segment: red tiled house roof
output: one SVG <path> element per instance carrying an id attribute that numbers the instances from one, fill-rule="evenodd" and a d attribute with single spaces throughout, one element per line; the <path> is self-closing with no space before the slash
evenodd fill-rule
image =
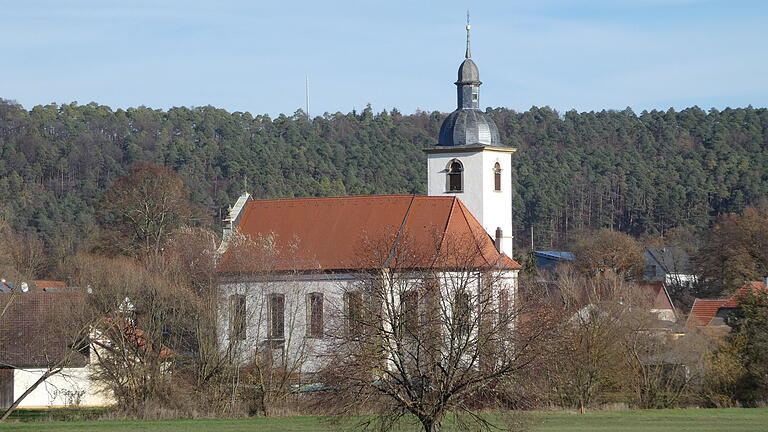
<path id="1" fill-rule="evenodd" d="M 709 325 L 716 316 L 721 308 L 735 308 L 740 306 L 739 300 L 752 292 L 763 291 L 767 289 L 764 282 L 754 281 L 748 283 L 743 286 L 732 296 L 728 299 L 705 300 L 701 299 L 695 299 L 693 306 L 690 312 L 686 327 L 696 327 Z"/>
<path id="2" fill-rule="evenodd" d="M 8 305 L 7 310 L 0 320 L 0 368 L 9 367 L 45 367 L 63 360 L 70 350 L 70 345 L 75 342 L 81 329 L 75 327 L 71 316 L 85 305 L 85 293 L 70 291 L 54 292 L 30 291 L 26 293 L 0 294 L 0 310 Z M 88 363 L 88 356 L 77 353 L 68 356 L 68 367 L 81 367 Z"/>
<path id="3" fill-rule="evenodd" d="M 252 238 L 274 235 L 279 250 L 291 250 L 292 257 L 280 260 L 272 270 L 301 271 L 353 271 L 373 268 L 372 263 L 362 257 L 372 245 L 392 251 L 397 243 L 406 238 L 413 244 L 425 250 L 432 249 L 432 255 L 427 254 L 409 266 L 425 268 L 436 266 L 435 250 L 447 249 L 455 239 L 471 237 L 477 239 L 473 246 L 478 250 L 473 259 L 475 267 L 491 267 L 503 269 L 520 269 L 519 263 L 497 251 L 491 238 L 462 202 L 455 197 L 437 197 L 406 195 L 369 196 L 254 200 L 246 204 L 237 228 L 240 233 Z M 222 273 L 262 270 L 246 263 L 237 263 L 232 254 L 237 252 L 230 247 L 223 255 L 219 268 Z M 298 245 L 293 250 L 288 247 L 293 241 Z"/>
<path id="4" fill-rule="evenodd" d="M 686 323 L 686 327 L 692 327 L 707 326 L 717 314 L 719 308 L 728 301 L 722 299 L 714 300 L 695 299 L 694 303 L 690 311 L 688 319 Z"/>
<path id="5" fill-rule="evenodd" d="M 741 287 L 739 289 L 722 307 L 729 307 L 731 308 L 739 306 L 739 300 L 749 295 L 749 294 L 767 290 L 764 282 L 757 281 L 753 281 L 748 283 Z"/>
<path id="6" fill-rule="evenodd" d="M 145 336 L 146 332 L 128 320 L 124 319 L 103 318 L 97 325 L 97 329 L 101 333 L 102 339 L 96 338 L 93 342 L 100 347 L 108 351 L 113 351 L 113 342 L 108 339 L 127 341 L 130 346 L 139 348 L 144 351 L 150 351 L 154 348 L 148 342 Z M 164 344 L 160 344 L 159 358 L 164 359 L 169 359 L 177 354 Z M 106 340 L 103 339 L 106 335 Z"/>
<path id="7" fill-rule="evenodd" d="M 668 293 L 664 287 L 662 282 L 652 282 L 650 283 L 641 283 L 640 287 L 648 291 L 649 295 L 651 295 L 653 299 L 653 309 L 667 309 L 674 310 L 674 308 L 669 297 Z"/>

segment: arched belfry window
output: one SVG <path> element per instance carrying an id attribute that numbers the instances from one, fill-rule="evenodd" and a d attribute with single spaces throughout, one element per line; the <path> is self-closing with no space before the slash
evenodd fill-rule
<path id="1" fill-rule="evenodd" d="M 463 166 L 459 160 L 453 159 L 449 164 L 447 168 L 447 188 L 448 192 L 461 192 L 463 189 Z"/>
<path id="2" fill-rule="evenodd" d="M 500 163 L 496 162 L 493 169 L 494 179 L 494 191 L 501 191 L 501 170 Z"/>

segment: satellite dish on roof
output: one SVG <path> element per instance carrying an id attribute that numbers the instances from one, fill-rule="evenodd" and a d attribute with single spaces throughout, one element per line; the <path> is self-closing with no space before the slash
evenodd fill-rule
<path id="1" fill-rule="evenodd" d="M 20 284 L 21 290 L 21 291 L 25 293 L 29 291 L 29 286 L 27 282 L 23 282 Z"/>

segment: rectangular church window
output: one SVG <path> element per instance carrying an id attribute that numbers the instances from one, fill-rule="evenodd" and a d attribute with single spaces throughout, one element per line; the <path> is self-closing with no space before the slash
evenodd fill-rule
<path id="1" fill-rule="evenodd" d="M 238 294 L 234 294 L 229 296 L 230 336 L 230 340 L 245 340 L 246 336 L 246 299 L 244 295 Z"/>
<path id="2" fill-rule="evenodd" d="M 403 328 L 407 334 L 415 334 L 419 325 L 419 294 L 417 290 L 413 290 L 405 292 L 401 296 L 401 302 L 402 320 Z"/>
<path id="3" fill-rule="evenodd" d="M 470 295 L 465 290 L 461 289 L 455 293 L 454 303 L 452 310 L 454 324 L 452 338 L 459 340 L 463 340 L 470 336 L 469 335 L 473 326 L 471 312 L 471 302 Z"/>
<path id="4" fill-rule="evenodd" d="M 362 291 L 352 291 L 345 294 L 346 316 L 347 325 L 346 330 L 347 336 L 351 338 L 357 338 L 362 335 L 363 323 L 363 295 Z"/>
<path id="5" fill-rule="evenodd" d="M 307 336 L 314 338 L 322 338 L 324 329 L 323 324 L 323 293 L 309 293 L 307 296 Z"/>
<path id="6" fill-rule="evenodd" d="M 499 315 L 499 324 L 502 326 L 508 326 L 510 319 L 510 303 L 509 293 L 507 289 L 501 289 L 499 292 L 499 305 L 498 309 Z"/>
<path id="7" fill-rule="evenodd" d="M 285 319 L 284 315 L 285 311 L 285 296 L 282 294 L 270 294 L 269 297 L 268 309 L 269 327 L 269 339 L 284 339 L 284 323 Z"/>

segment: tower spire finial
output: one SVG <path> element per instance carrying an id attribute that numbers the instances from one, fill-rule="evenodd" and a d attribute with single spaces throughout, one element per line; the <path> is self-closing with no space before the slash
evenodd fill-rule
<path id="1" fill-rule="evenodd" d="M 467 22 L 466 26 L 467 36 L 466 47 L 465 58 L 471 58 L 470 39 L 470 32 L 471 28 L 470 21 L 470 14 L 468 9 L 467 12 Z"/>

